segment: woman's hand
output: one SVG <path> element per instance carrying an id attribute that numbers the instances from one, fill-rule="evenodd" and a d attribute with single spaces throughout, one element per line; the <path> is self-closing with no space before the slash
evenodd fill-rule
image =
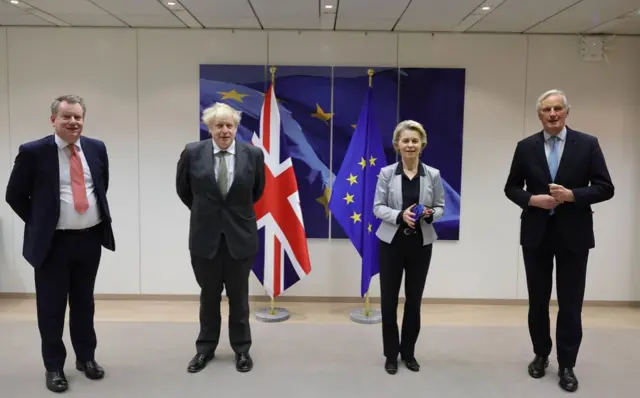
<path id="1" fill-rule="evenodd" d="M 412 204 L 412 205 L 403 211 L 403 219 L 406 224 L 411 228 L 414 229 L 415 227 L 415 223 L 414 219 L 415 215 L 412 211 L 416 204 Z"/>

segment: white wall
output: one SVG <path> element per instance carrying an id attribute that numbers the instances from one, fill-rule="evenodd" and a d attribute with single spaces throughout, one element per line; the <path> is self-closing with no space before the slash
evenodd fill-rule
<path id="1" fill-rule="evenodd" d="M 107 142 L 111 161 L 110 197 L 117 243 L 116 253 L 106 252 L 95 292 L 126 294 L 198 294 L 187 251 L 188 213 L 175 194 L 175 165 L 184 145 L 198 136 L 198 67 L 202 63 L 341 65 L 420 67 L 462 67 L 467 68 L 460 242 L 437 242 L 424 297 L 508 299 L 526 298 L 526 286 L 518 241 L 519 211 L 503 194 L 503 187 L 516 141 L 539 130 L 534 104 L 538 94 L 554 86 L 566 90 L 573 105 L 569 126 L 598 135 L 617 188 L 615 200 L 595 207 L 597 248 L 592 251 L 586 299 L 591 300 L 640 300 L 640 274 L 636 269 L 640 214 L 635 205 L 640 196 L 640 141 L 637 130 L 640 126 L 639 38 L 617 37 L 607 63 L 585 63 L 580 60 L 578 38 L 567 36 L 388 34 L 374 33 L 225 31 L 11 28 L 0 30 L 0 182 L 4 187 L 19 143 L 49 134 L 48 107 L 55 95 L 77 92 L 88 100 L 88 110 L 85 133 Z M 310 240 L 313 272 L 288 291 L 286 296 L 359 296 L 359 258 L 347 241 Z M 21 258 L 22 224 L 3 201 L 0 205 L 0 292 L 34 292 L 31 267 Z M 251 294 L 263 295 L 263 289 L 252 276 Z M 372 296 L 378 296 L 377 278 L 373 280 Z"/>

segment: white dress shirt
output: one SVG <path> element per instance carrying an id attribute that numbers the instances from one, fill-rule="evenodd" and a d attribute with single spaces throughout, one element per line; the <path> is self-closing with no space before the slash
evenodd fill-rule
<path id="1" fill-rule="evenodd" d="M 95 192 L 94 182 L 87 162 L 79 140 L 74 144 L 76 151 L 82 162 L 86 193 L 89 205 L 88 211 L 84 214 L 80 214 L 75 210 L 71 183 L 70 168 L 70 160 L 71 152 L 67 145 L 70 145 L 55 134 L 55 141 L 58 147 L 59 172 L 60 182 L 60 215 L 58 220 L 57 229 L 80 229 L 89 228 L 100 223 L 101 219 Z"/>
<path id="2" fill-rule="evenodd" d="M 233 181 L 235 168 L 235 159 L 236 143 L 235 138 L 227 150 L 227 155 L 223 158 L 225 159 L 228 173 L 227 172 L 228 190 L 231 186 Z M 214 169 L 216 180 L 217 182 L 219 179 L 219 173 L 221 157 L 217 154 L 222 150 L 212 139 L 214 151 Z"/>

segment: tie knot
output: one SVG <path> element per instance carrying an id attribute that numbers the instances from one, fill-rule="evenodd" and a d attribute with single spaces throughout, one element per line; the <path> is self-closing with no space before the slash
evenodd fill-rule
<path id="1" fill-rule="evenodd" d="M 75 145 L 73 144 L 69 144 L 68 147 L 71 152 L 71 153 L 75 153 L 76 151 Z"/>

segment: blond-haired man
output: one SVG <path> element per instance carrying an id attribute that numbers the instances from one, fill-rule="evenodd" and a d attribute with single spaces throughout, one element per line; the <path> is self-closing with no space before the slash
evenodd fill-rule
<path id="1" fill-rule="evenodd" d="M 241 372 L 251 371 L 253 364 L 249 351 L 252 342 L 249 321 L 248 280 L 254 258 L 258 251 L 257 225 L 254 205 L 263 193 L 265 181 L 264 156 L 261 149 L 236 140 L 236 134 L 241 118 L 240 112 L 223 103 L 217 103 L 203 111 L 202 119 L 209 129 L 213 139 L 189 143 L 183 150 L 178 161 L 176 182 L 177 194 L 191 212 L 189 238 L 189 248 L 195 277 L 201 289 L 200 298 L 200 331 L 196 341 L 196 353 L 187 367 L 190 373 L 200 372 L 213 357 L 219 341 L 221 323 L 220 308 L 221 293 L 225 287 L 229 302 L 229 335 L 231 346 L 236 355 L 236 369 Z"/>

